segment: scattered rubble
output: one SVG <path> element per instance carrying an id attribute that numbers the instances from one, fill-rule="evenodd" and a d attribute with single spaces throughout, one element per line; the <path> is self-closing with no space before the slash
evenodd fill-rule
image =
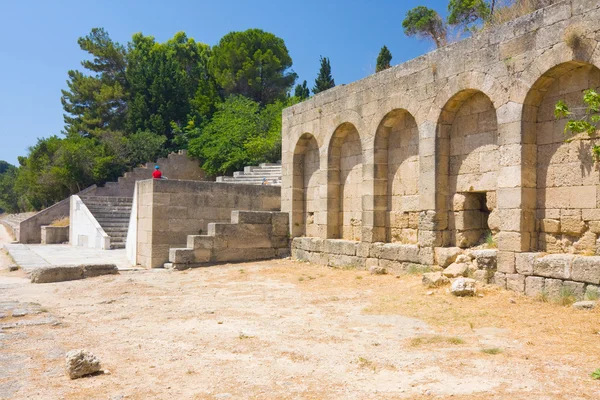
<path id="1" fill-rule="evenodd" d="M 476 293 L 476 280 L 469 278 L 457 278 L 452 284 L 451 289 L 451 293 L 456 296 L 462 297 L 469 296 L 474 296 Z"/>
<path id="2" fill-rule="evenodd" d="M 71 379 L 76 379 L 102 371 L 101 370 L 101 365 L 99 359 L 87 350 L 72 350 L 66 354 L 66 369 L 67 373 Z"/>

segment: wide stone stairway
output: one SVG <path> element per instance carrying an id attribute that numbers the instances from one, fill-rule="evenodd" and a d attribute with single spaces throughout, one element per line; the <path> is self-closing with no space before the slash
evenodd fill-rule
<path id="1" fill-rule="evenodd" d="M 125 248 L 130 216 L 132 207 L 132 198 L 128 197 L 87 196 L 82 196 L 81 199 L 103 229 L 110 238 L 111 249 L 120 249 Z"/>
<path id="2" fill-rule="evenodd" d="M 216 178 L 216 182 L 227 183 L 242 184 L 261 185 L 265 184 L 266 185 L 281 186 L 282 169 L 281 164 L 272 164 L 264 163 L 257 166 L 246 166 L 243 171 L 234 172 L 232 177 L 228 176 L 221 176 Z"/>

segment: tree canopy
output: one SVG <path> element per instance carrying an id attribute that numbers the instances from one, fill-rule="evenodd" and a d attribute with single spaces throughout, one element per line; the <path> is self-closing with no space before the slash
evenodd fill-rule
<path id="1" fill-rule="evenodd" d="M 307 81 L 305 79 L 302 84 L 303 85 L 297 84 L 294 91 L 294 96 L 298 98 L 300 100 L 304 100 L 309 98 L 310 96 L 310 90 L 307 85 Z"/>
<path id="2" fill-rule="evenodd" d="M 210 59 L 210 71 L 221 88 L 224 96 L 238 94 L 249 98 L 263 105 L 279 100 L 283 100 L 298 76 L 293 71 L 289 71 L 292 65 L 292 60 L 283 40 L 270 33 L 257 29 L 250 29 L 243 32 L 232 32 L 224 36 L 212 50 L 212 55 Z"/>
<path id="3" fill-rule="evenodd" d="M 455 25 L 462 26 L 465 31 L 472 31 L 475 27 L 477 22 L 482 22 L 486 20 L 490 17 L 492 10 L 489 4 L 484 0 L 450 0 L 448 6 L 449 15 L 448 16 L 448 23 L 451 25 Z"/>
<path id="4" fill-rule="evenodd" d="M 331 88 L 335 87 L 335 82 L 332 76 L 331 72 L 331 68 L 329 58 L 320 56 L 320 68 L 319 73 L 315 81 L 315 84 L 312 90 L 314 94 L 316 94 Z"/>
<path id="5" fill-rule="evenodd" d="M 438 13 L 434 10 L 424 6 L 418 6 L 408 11 L 402 25 L 407 36 L 416 36 L 420 38 L 432 39 L 438 48 L 444 46 L 447 42 L 447 30 L 444 22 Z"/>
<path id="6" fill-rule="evenodd" d="M 381 49 L 376 62 L 376 72 L 378 72 L 382 71 L 391 67 L 392 54 L 391 53 L 388 48 L 384 45 Z"/>

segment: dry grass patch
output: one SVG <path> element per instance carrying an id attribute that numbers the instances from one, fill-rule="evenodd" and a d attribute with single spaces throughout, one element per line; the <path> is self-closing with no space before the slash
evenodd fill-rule
<path id="1" fill-rule="evenodd" d="M 433 335 L 431 336 L 423 336 L 412 338 L 409 342 L 411 346 L 416 347 L 433 344 L 443 344 L 460 345 L 466 343 L 462 338 L 454 336 L 455 337 L 450 337 L 439 335 Z"/>
<path id="2" fill-rule="evenodd" d="M 50 226 L 57 227 L 68 227 L 70 223 L 69 217 L 64 217 L 53 221 L 50 225 Z"/>

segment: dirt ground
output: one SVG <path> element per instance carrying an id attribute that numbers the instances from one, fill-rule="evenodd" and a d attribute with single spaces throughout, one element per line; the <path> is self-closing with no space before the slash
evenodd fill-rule
<path id="1" fill-rule="evenodd" d="M 28 284 L 20 272 L 8 272 L 5 267 L 11 261 L 3 254 L 0 266 L 0 332 L 0 398 L 29 399 L 383 399 L 401 398 L 414 399 L 600 399 L 600 383 L 589 376 L 600 364 L 600 311 L 577 311 L 556 304 L 544 303 L 491 288 L 482 289 L 483 297 L 457 299 L 442 288 L 431 294 L 421 285 L 419 276 L 372 276 L 363 271 L 338 270 L 285 260 L 229 265 L 178 272 L 159 270 L 131 272 L 79 281 L 37 285 Z M 64 355 L 68 350 L 84 348 L 98 356 L 108 373 L 71 381 L 64 372 Z"/>

